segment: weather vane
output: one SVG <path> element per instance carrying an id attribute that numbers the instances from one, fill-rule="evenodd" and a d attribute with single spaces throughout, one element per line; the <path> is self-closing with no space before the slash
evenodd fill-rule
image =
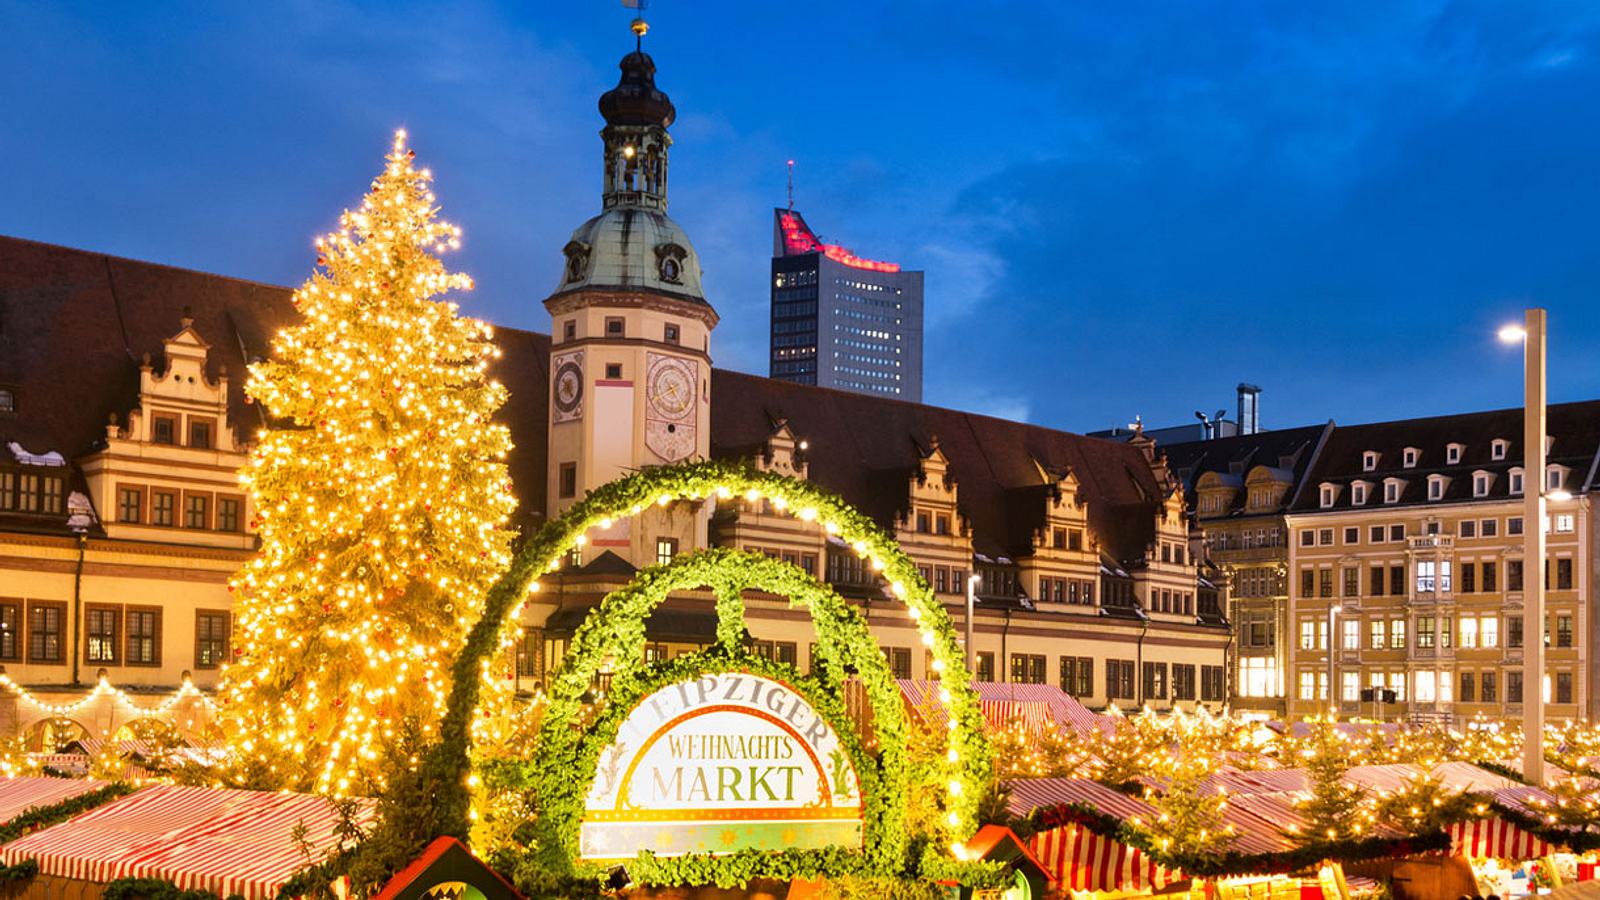
<path id="1" fill-rule="evenodd" d="M 642 38 L 647 32 L 649 28 L 648 22 L 643 18 L 644 12 L 648 5 L 648 0 L 621 0 L 623 8 L 635 10 L 636 14 L 630 25 L 631 30 L 636 34 L 636 46 L 642 51 Z"/>

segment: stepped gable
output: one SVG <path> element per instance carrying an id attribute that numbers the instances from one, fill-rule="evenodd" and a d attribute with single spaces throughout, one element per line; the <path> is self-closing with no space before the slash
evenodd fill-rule
<path id="1" fill-rule="evenodd" d="M 279 287 L 14 238 L 0 238 L 0 383 L 16 387 L 17 415 L 0 420 L 0 440 L 17 440 L 32 452 L 59 451 L 70 459 L 82 455 L 103 439 L 109 415 L 116 412 L 122 422 L 137 401 L 140 362 L 146 353 L 159 369 L 164 340 L 179 330 L 181 316 L 192 315 L 198 332 L 212 345 L 206 375 L 214 380 L 225 365 L 230 379 L 230 421 L 248 434 L 259 413 L 244 402 L 245 353 L 264 354 L 269 336 L 293 315 L 288 291 Z"/>
<path id="2" fill-rule="evenodd" d="M 17 390 L 17 414 L 0 416 L 0 445 L 15 440 L 34 454 L 55 450 L 73 461 L 102 441 L 110 413 L 124 421 L 137 400 L 140 361 L 146 352 L 160 369 L 163 341 L 178 330 L 182 316 L 192 315 L 197 333 L 210 344 L 206 375 L 214 380 L 225 366 L 229 377 L 229 422 L 247 440 L 262 420 L 261 408 L 245 401 L 246 362 L 268 355 L 272 335 L 298 320 L 288 288 L 0 235 L 0 384 Z M 537 333 L 496 328 L 496 339 L 503 352 L 490 370 L 512 393 L 498 418 L 511 428 L 515 447 L 507 461 L 520 503 L 517 519 L 543 514 L 546 481 L 549 336 Z"/>
<path id="3" fill-rule="evenodd" d="M 992 556 L 1028 554 L 1027 538 L 1043 521 L 1043 481 L 1040 470 L 1074 473 L 1088 506 L 1089 524 L 1105 550 L 1121 561 L 1139 561 L 1154 538 L 1155 518 L 1164 498 L 1161 487 L 1140 449 L 1132 446 L 971 413 L 781 381 L 723 370 L 714 370 L 712 394 L 713 455 L 729 457 L 748 456 L 747 448 L 761 445 L 777 420 L 786 419 L 797 437 L 808 442 L 806 454 L 811 479 L 849 500 L 886 527 L 906 508 L 906 484 L 935 435 L 958 484 L 958 506 L 973 526 L 975 551 Z"/>

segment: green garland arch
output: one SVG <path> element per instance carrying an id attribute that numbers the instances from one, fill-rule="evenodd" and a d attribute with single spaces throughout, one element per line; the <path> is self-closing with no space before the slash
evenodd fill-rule
<path id="1" fill-rule="evenodd" d="M 553 682 L 538 741 L 533 780 L 540 812 L 535 824 L 535 841 L 542 863 L 552 872 L 570 876 L 579 853 L 579 824 L 601 753 L 612 743 L 622 722 L 645 697 L 665 686 L 712 672 L 743 671 L 785 682 L 805 696 L 838 734 L 862 781 L 866 871 L 886 875 L 904 870 L 909 837 L 904 828 L 906 763 L 904 707 L 885 659 L 860 613 L 797 566 L 761 555 L 728 549 L 711 549 L 679 557 L 668 564 L 642 570 L 628 586 L 607 596 L 578 630 Z M 809 609 L 816 627 L 820 677 L 804 676 L 792 666 L 761 659 L 745 650 L 742 593 L 746 588 L 788 597 L 791 606 Z M 717 599 L 717 642 L 708 649 L 654 665 L 643 663 L 647 617 L 670 593 L 709 586 Z M 881 754 L 876 760 L 861 744 L 838 696 L 848 666 L 854 668 L 865 689 Z M 763 867 L 768 855 L 758 854 L 737 864 L 722 858 L 707 862 L 711 868 L 736 868 L 717 877 L 722 880 L 786 874 L 800 857 L 836 858 L 837 853 L 794 852 L 773 871 Z M 583 720 L 585 695 L 608 657 L 615 663 L 605 709 L 581 732 L 571 724 Z"/>
<path id="2" fill-rule="evenodd" d="M 517 609 L 541 575 L 557 568 L 563 555 L 586 539 L 587 530 L 639 512 L 653 504 L 664 505 L 680 500 L 768 499 L 773 508 L 822 525 L 827 533 L 848 543 L 878 571 L 917 624 L 943 682 L 939 697 L 949 710 L 949 794 L 946 798 L 948 839 L 962 842 L 976 830 L 978 806 L 994 772 L 979 705 L 950 618 L 908 556 L 879 525 L 835 495 L 812 484 L 742 464 L 704 461 L 669 467 L 654 468 L 602 485 L 554 520 L 549 521 L 520 548 L 507 571 L 488 592 L 484 615 L 474 626 L 454 666 L 451 692 L 438 737 L 421 774 L 431 800 L 432 832 L 468 839 L 472 815 L 470 738 L 480 694 L 480 674 L 500 645 Z"/>

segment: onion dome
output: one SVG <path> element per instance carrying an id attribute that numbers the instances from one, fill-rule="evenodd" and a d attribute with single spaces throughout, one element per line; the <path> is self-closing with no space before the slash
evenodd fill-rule
<path id="1" fill-rule="evenodd" d="M 656 68 L 650 56 L 639 49 L 622 58 L 619 64 L 622 74 L 617 86 L 600 97 L 598 107 L 609 126 L 648 126 L 669 127 L 675 119 L 675 108 L 667 95 L 656 87 L 654 80 Z"/>

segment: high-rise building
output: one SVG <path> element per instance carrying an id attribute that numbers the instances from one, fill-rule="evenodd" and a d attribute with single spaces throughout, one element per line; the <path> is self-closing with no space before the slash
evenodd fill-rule
<path id="1" fill-rule="evenodd" d="M 809 229 L 800 213 L 789 207 L 774 210 L 774 253 L 772 261 L 770 375 L 774 378 L 920 402 L 922 395 L 923 273 L 904 270 L 896 263 L 860 258 L 841 246 L 824 243 Z"/>

